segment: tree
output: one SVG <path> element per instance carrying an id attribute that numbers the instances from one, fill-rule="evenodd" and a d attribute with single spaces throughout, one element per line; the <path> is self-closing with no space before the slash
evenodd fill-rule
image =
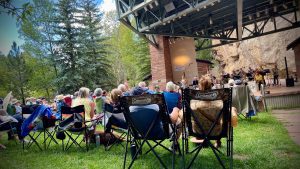
<path id="1" fill-rule="evenodd" d="M 54 37 L 53 36 L 53 28 L 54 10 L 53 6 L 51 2 L 47 0 L 33 0 L 34 9 L 32 15 L 28 16 L 27 20 L 23 21 L 20 27 L 19 33 L 25 41 L 23 48 L 26 52 L 26 53 L 35 58 L 30 58 L 29 67 L 31 67 L 35 75 L 30 78 L 30 86 L 31 92 L 40 94 L 47 97 L 49 100 L 55 90 L 54 84 L 55 74 L 57 78 L 57 67 L 55 61 L 55 50 L 53 46 Z M 57 89 L 60 86 L 56 86 Z M 51 65 L 54 67 L 49 66 L 47 65 Z"/>
<path id="2" fill-rule="evenodd" d="M 84 0 L 80 3 L 79 7 L 81 15 L 79 15 L 81 26 L 80 37 L 82 45 L 82 54 L 85 56 L 81 56 L 79 59 L 82 71 L 82 77 L 84 78 L 84 82 L 86 82 L 85 86 L 93 87 L 94 88 L 99 85 L 104 86 L 110 85 L 107 83 L 109 76 L 108 69 L 110 66 L 106 57 L 107 51 L 106 53 L 107 47 L 105 43 L 105 39 L 100 33 L 102 29 L 100 25 L 102 18 L 103 13 L 98 10 L 99 3 L 98 5 L 94 0 Z"/>
<path id="3" fill-rule="evenodd" d="M 118 26 L 116 31 L 112 31 L 113 33 L 108 43 L 111 45 L 111 51 L 109 55 L 112 65 L 111 71 L 114 75 L 115 81 L 114 79 L 115 85 L 122 83 L 127 79 L 131 86 L 135 86 L 138 82 L 142 80 L 146 75 L 150 74 L 150 56 L 148 46 L 148 44 L 142 39 L 125 26 L 121 24 Z"/>
<path id="4" fill-rule="evenodd" d="M 205 50 L 200 50 L 196 52 L 196 58 L 201 59 L 212 61 L 214 59 L 212 53 L 211 49 L 203 49 Z M 196 46 L 198 46 L 203 43 L 202 47 L 210 46 L 212 42 L 211 40 L 206 41 L 206 40 L 201 39 L 197 39 L 196 41 L 195 39 Z"/>
<path id="5" fill-rule="evenodd" d="M 13 42 L 13 45 L 12 45 L 8 55 L 8 67 L 10 71 L 9 74 L 10 78 L 11 76 L 10 85 L 10 89 L 13 91 L 14 95 L 21 96 L 23 103 L 25 104 L 26 87 L 26 83 L 27 83 L 29 77 L 29 73 L 30 73 L 25 63 L 25 56 L 21 51 L 20 47 L 18 46 L 17 46 L 16 42 Z"/>
<path id="6" fill-rule="evenodd" d="M 81 75 L 78 68 L 80 68 L 85 64 L 80 61 L 84 60 L 79 57 L 84 55 L 81 52 L 82 49 L 79 42 L 79 33 L 80 29 L 79 26 L 80 24 L 78 18 L 75 18 L 76 14 L 79 15 L 79 12 L 76 5 L 77 5 L 75 0 L 60 0 L 56 5 L 56 15 L 55 19 L 56 25 L 54 30 L 56 39 L 55 44 L 58 47 L 56 60 L 58 64 L 59 70 L 57 81 L 60 85 L 60 92 L 68 93 L 73 92 L 86 83 L 85 79 Z"/>
<path id="7" fill-rule="evenodd" d="M 10 71 L 9 70 L 7 63 L 8 63 L 8 58 L 4 55 L 1 52 L 0 55 L 0 85 L 1 83 L 0 88 L 0 97 L 5 97 L 7 93 L 8 93 L 10 89 L 10 84 L 9 86 L 11 79 L 10 81 L 11 77 L 12 76 L 9 76 Z"/>
<path id="8" fill-rule="evenodd" d="M 17 7 L 14 5 L 12 0 L 0 0 L 0 7 L 1 7 L 5 10 L 1 10 L 0 13 L 7 13 L 8 15 L 17 16 L 17 20 L 20 21 L 20 20 L 24 21 L 28 18 L 26 17 L 32 14 L 33 7 L 29 2 L 25 3 L 20 7 Z"/>

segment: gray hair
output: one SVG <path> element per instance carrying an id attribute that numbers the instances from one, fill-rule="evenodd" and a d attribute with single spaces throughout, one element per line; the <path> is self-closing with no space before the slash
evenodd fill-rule
<path id="1" fill-rule="evenodd" d="M 126 86 L 124 84 L 120 84 L 117 89 L 121 90 L 122 92 L 126 92 Z"/>
<path id="2" fill-rule="evenodd" d="M 96 88 L 94 91 L 94 95 L 98 97 L 102 95 L 103 90 L 100 88 Z"/>
<path id="3" fill-rule="evenodd" d="M 81 98 L 88 98 L 89 96 L 90 89 L 89 89 L 85 87 L 81 87 L 78 92 L 78 96 Z"/>
<path id="4" fill-rule="evenodd" d="M 166 90 L 170 92 L 171 91 L 175 91 L 175 84 L 171 81 L 169 81 L 166 85 Z"/>
<path id="5" fill-rule="evenodd" d="M 146 87 L 146 83 L 142 81 L 143 82 L 139 82 L 138 86 L 141 87 Z"/>

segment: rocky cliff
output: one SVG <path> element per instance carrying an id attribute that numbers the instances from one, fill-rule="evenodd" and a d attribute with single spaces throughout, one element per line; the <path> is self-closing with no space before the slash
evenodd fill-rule
<path id="1" fill-rule="evenodd" d="M 247 40 L 241 41 L 242 42 L 222 46 L 214 48 L 215 52 L 215 57 L 218 63 L 221 63 L 215 68 L 214 72 L 219 72 L 223 70 L 229 73 L 236 69 L 243 68 L 246 72 L 249 67 L 256 68 L 261 66 L 264 68 L 273 68 L 276 63 L 283 73 L 284 72 L 285 66 L 284 57 L 287 57 L 288 68 L 291 73 L 296 71 L 294 51 L 291 48 L 288 52 L 286 49 L 287 45 L 296 39 L 300 36 L 300 28 L 290 30 L 264 36 Z M 289 23 L 281 18 L 275 18 L 278 23 L 279 27 L 284 26 Z M 273 23 L 269 22 L 266 26 L 266 30 L 273 30 Z M 292 16 L 286 16 L 291 18 Z"/>

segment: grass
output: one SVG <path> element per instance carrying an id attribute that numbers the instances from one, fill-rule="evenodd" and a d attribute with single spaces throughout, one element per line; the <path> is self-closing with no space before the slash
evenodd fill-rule
<path id="1" fill-rule="evenodd" d="M 264 169 L 273 168 L 281 169 L 292 168 L 298 168 L 300 165 L 300 147 L 294 143 L 288 135 L 287 131 L 280 122 L 279 122 L 269 113 L 259 113 L 257 117 L 253 117 L 252 120 L 246 120 L 240 119 L 238 127 L 234 129 L 234 168 Z M 0 150 L 0 168 L 33 169 L 41 169 L 68 168 L 77 169 L 100 168 L 108 168 L 113 169 L 122 168 L 124 154 L 124 150 L 122 146 L 115 146 L 109 151 L 105 151 L 103 146 L 98 147 L 92 146 L 91 150 L 87 152 L 81 150 L 77 148 L 72 148 L 67 152 L 63 152 L 60 145 L 54 145 L 47 151 L 40 151 L 33 147 L 31 149 L 23 151 L 21 144 L 17 145 L 12 141 L 7 141 L 7 136 L 1 138 L 0 142 L 6 145 L 8 149 Z M 210 149 L 204 149 L 197 158 L 192 168 L 221 168 Z M 146 156 L 142 156 L 136 161 L 133 168 L 143 169 L 162 168 L 157 160 L 151 153 Z M 161 157 L 162 156 L 164 161 L 168 161 L 167 166 L 171 168 L 171 154 L 160 148 L 158 151 Z M 178 155 L 176 158 L 176 168 L 181 168 L 181 159 Z M 170 145 L 169 141 L 165 141 L 166 146 Z M 227 147 L 223 146 L 221 150 L 225 151 Z M 225 140 L 222 140 L 223 145 L 225 145 Z M 188 160 L 192 157 L 188 155 Z"/>

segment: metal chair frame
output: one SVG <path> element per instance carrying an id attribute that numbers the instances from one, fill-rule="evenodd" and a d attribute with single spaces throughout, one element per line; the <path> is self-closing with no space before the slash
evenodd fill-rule
<path id="1" fill-rule="evenodd" d="M 156 147 L 159 146 L 163 147 L 166 150 L 172 153 L 172 168 L 175 168 L 175 144 L 178 143 L 176 139 L 176 126 L 172 125 L 169 116 L 163 94 L 154 94 L 152 95 L 130 96 L 123 96 L 121 99 L 121 103 L 125 110 L 124 114 L 126 121 L 128 125 L 128 132 L 126 146 L 124 159 L 123 168 L 126 168 L 126 162 L 127 158 L 128 146 L 131 143 L 135 143 L 137 150 L 133 156 L 131 161 L 128 167 L 128 169 L 132 167 L 134 163 L 137 158 L 138 154 L 142 154 L 142 148 L 146 143 L 150 148 L 145 154 L 152 152 L 159 161 L 163 168 L 167 168 L 166 164 L 162 160 L 158 155 L 158 154 L 155 150 Z M 142 132 L 141 129 L 137 128 L 136 124 L 131 117 L 131 113 L 129 109 L 130 106 L 144 106 L 152 104 L 157 104 L 159 107 L 159 112 L 155 115 L 153 120 L 150 124 L 146 132 Z M 159 139 L 154 138 L 150 138 L 150 132 L 152 131 L 157 120 L 161 121 L 163 125 L 164 137 Z M 172 143 L 172 151 L 165 146 L 160 143 L 167 139 L 171 139 Z M 169 132 L 169 125 L 171 124 L 172 133 Z M 153 141 L 156 145 L 151 145 L 149 141 Z"/>
<path id="2" fill-rule="evenodd" d="M 231 114 L 232 92 L 232 88 L 224 88 L 222 89 L 218 89 L 206 91 L 195 90 L 191 89 L 182 89 L 183 93 L 183 134 L 182 141 L 184 145 L 181 147 L 185 149 L 183 156 L 185 162 L 185 154 L 191 154 L 195 153 L 191 160 L 188 164 L 186 168 L 188 169 L 192 167 L 192 165 L 202 149 L 204 144 L 208 144 L 208 146 L 213 152 L 218 161 L 222 168 L 226 168 L 225 165 L 220 156 L 222 152 L 216 148 L 214 146 L 211 142 L 211 140 L 217 140 L 223 138 L 227 138 L 227 153 L 226 155 L 229 160 L 229 168 L 233 168 L 233 128 L 231 124 Z M 210 127 L 208 131 L 205 131 L 203 127 L 202 122 L 197 119 L 195 113 L 191 110 L 190 105 L 191 100 L 207 101 L 222 100 L 223 102 L 223 107 L 221 111 L 217 115 L 215 119 Z M 191 151 L 189 151 L 189 147 L 188 136 L 192 136 L 203 139 L 203 143 L 202 143 L 197 146 Z M 216 127 L 217 123 L 221 118 L 223 121 L 221 134 L 212 136 L 212 130 Z M 196 126 L 201 130 L 201 134 L 194 132 L 192 126 L 192 118 L 194 121 Z"/>

